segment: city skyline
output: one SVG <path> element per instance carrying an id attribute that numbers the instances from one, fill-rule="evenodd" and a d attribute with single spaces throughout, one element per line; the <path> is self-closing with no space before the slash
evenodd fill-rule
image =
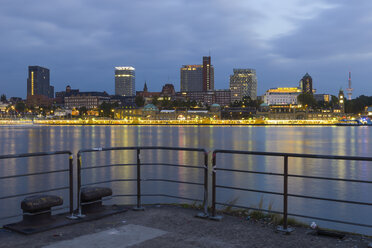
<path id="1" fill-rule="evenodd" d="M 279 3 L 272 1 L 252 2 L 232 1 L 227 4 L 221 1 L 185 2 L 164 1 L 160 3 L 144 2 L 108 2 L 103 6 L 95 2 L 73 1 L 66 1 L 54 3 L 34 2 L 23 2 L 20 8 L 18 2 L 8 2 L 2 5 L 0 31 L 2 38 L 0 52 L 1 71 L 4 76 L 0 80 L 1 91 L 8 96 L 26 97 L 26 90 L 19 90 L 24 86 L 27 75 L 27 66 L 35 64 L 51 69 L 50 83 L 55 86 L 55 91 L 62 91 L 68 84 L 76 88 L 114 93 L 112 68 L 119 65 L 131 65 L 136 68 L 136 90 L 140 90 L 146 80 L 150 90 L 158 90 L 166 83 L 173 83 L 179 92 L 180 88 L 179 68 L 186 64 L 200 64 L 200 57 L 210 53 L 215 71 L 215 89 L 227 89 L 229 84 L 229 76 L 233 68 L 256 68 L 258 81 L 257 90 L 258 95 L 263 95 L 267 89 L 289 85 L 296 85 L 307 71 L 312 77 L 314 88 L 320 93 L 336 94 L 340 88 L 346 90 L 348 86 L 348 72 L 352 72 L 353 99 L 361 94 L 372 95 L 372 85 L 369 81 L 369 65 L 372 61 L 370 39 L 372 35 L 368 28 L 371 21 L 368 17 L 372 4 L 367 1 L 360 1 L 357 5 L 344 1 L 337 2 L 320 0 L 309 2 L 298 0 L 288 0 Z M 122 16 L 128 16 L 134 21 L 141 12 L 142 19 L 127 24 Z M 198 15 L 200 9 L 208 9 L 207 15 Z M 36 9 L 43 9 L 44 16 L 38 15 Z"/>

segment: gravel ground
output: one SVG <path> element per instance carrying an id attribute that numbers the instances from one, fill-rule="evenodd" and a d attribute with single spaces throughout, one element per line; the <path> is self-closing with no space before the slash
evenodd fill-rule
<path id="1" fill-rule="evenodd" d="M 124 225 L 132 224 L 159 229 L 168 232 L 164 235 L 141 243 L 130 247 L 225 247 L 313 247 L 367 247 L 371 240 L 360 236 L 347 236 L 341 240 L 334 238 L 322 236 L 317 236 L 309 234 L 312 230 L 302 227 L 296 227 L 294 232 L 288 235 L 276 231 L 275 226 L 260 221 L 246 220 L 242 218 L 231 216 L 224 216 L 221 221 L 217 221 L 195 218 L 197 210 L 171 206 L 162 206 L 160 207 L 149 207 L 144 211 L 130 211 L 101 219 L 95 221 L 85 222 L 32 235 L 27 236 L 0 229 L 0 247 L 42 247 L 58 241 L 71 239 L 82 235 L 100 232 L 108 229 L 117 228 Z"/>

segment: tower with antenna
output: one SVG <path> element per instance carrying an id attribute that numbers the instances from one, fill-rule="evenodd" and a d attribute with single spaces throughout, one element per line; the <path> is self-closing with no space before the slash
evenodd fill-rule
<path id="1" fill-rule="evenodd" d="M 351 100 L 352 98 L 352 94 L 353 88 L 351 88 L 351 72 L 349 72 L 348 84 L 348 88 L 346 89 L 348 98 L 348 100 Z"/>

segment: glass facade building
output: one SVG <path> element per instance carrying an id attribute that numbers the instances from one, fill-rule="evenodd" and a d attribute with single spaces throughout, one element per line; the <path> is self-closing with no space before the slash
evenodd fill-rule
<path id="1" fill-rule="evenodd" d="M 241 101 L 243 97 L 248 96 L 253 100 L 257 100 L 257 83 L 256 70 L 252 69 L 233 69 L 234 74 L 230 76 L 230 82 L 231 100 L 232 102 L 237 101 Z"/>
<path id="2" fill-rule="evenodd" d="M 37 95 L 41 95 L 45 96 L 49 98 L 51 96 L 50 77 L 50 73 L 49 69 L 38 66 L 29 66 L 28 68 L 27 89 L 27 95 L 28 99 L 31 96 Z"/>
<path id="3" fill-rule="evenodd" d="M 214 89 L 214 69 L 212 65 L 211 64 L 211 57 L 209 56 L 204 56 L 203 59 L 203 91 L 213 91 Z"/>
<path id="4" fill-rule="evenodd" d="M 115 95 L 128 96 L 135 96 L 135 68 L 133 67 L 115 67 Z"/>
<path id="5" fill-rule="evenodd" d="M 203 91 L 203 66 L 201 65 L 184 65 L 181 69 L 181 73 L 180 78 L 181 80 L 180 85 L 181 83 L 181 92 L 186 92 Z"/>
<path id="6" fill-rule="evenodd" d="M 303 94 L 304 93 L 313 94 L 313 89 L 312 78 L 307 72 L 302 79 L 301 79 L 299 84 L 301 89 L 302 89 Z"/>
<path id="7" fill-rule="evenodd" d="M 214 68 L 211 64 L 211 56 L 203 56 L 203 65 L 184 65 L 181 69 L 181 77 L 180 75 L 181 83 L 180 81 L 181 87 L 181 92 L 191 92 L 214 91 Z"/>

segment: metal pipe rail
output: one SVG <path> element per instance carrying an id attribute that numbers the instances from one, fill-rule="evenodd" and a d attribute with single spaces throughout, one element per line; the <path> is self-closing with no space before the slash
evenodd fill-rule
<path id="1" fill-rule="evenodd" d="M 142 194 L 141 189 L 141 182 L 147 181 L 162 182 L 166 182 L 186 184 L 195 185 L 204 187 L 203 201 L 204 215 L 208 216 L 208 154 L 206 150 L 201 148 L 168 147 L 162 146 L 137 146 L 135 147 L 111 147 L 87 149 L 79 150 L 77 154 L 77 180 L 78 178 L 77 187 L 78 191 L 77 198 L 79 208 L 79 212 L 81 215 L 81 206 L 80 202 L 81 196 L 81 187 L 83 186 L 122 181 L 133 181 L 137 182 L 136 188 L 137 190 L 136 194 L 128 194 L 114 195 L 111 197 L 136 197 L 136 209 L 142 209 L 142 202 L 141 204 L 142 197 L 150 196 L 165 197 L 188 200 L 201 201 L 200 199 L 195 199 L 165 194 Z M 196 167 L 194 166 L 180 164 L 160 163 L 141 163 L 140 156 L 141 150 L 156 150 L 179 151 L 199 152 L 204 154 L 204 165 Z M 141 166 L 146 166 L 148 165 L 181 167 L 185 168 L 200 169 L 204 169 L 204 179 L 202 183 L 159 178 L 153 178 L 143 179 L 141 176 Z M 136 163 L 126 164 L 118 164 L 95 166 L 82 167 L 82 154 L 85 153 L 108 151 L 120 151 L 122 150 L 131 150 L 136 152 Z M 114 179 L 86 184 L 82 185 L 81 174 L 82 170 L 99 168 L 110 167 L 112 166 L 136 166 L 136 172 L 137 176 L 136 178 Z"/>
<path id="2" fill-rule="evenodd" d="M 61 187 L 42 190 L 34 192 L 30 192 L 0 197 L 0 200 L 14 198 L 18 197 L 44 193 L 61 190 L 69 189 L 69 213 L 73 216 L 73 186 L 74 188 L 73 179 L 73 156 L 70 151 L 64 150 L 66 151 L 41 152 L 33 153 L 16 154 L 4 155 L 0 155 L 0 160 L 7 159 L 18 158 L 41 157 L 45 156 L 62 155 L 69 155 L 68 159 L 69 161 L 69 165 L 67 169 L 62 169 L 47 171 L 33 173 L 29 173 L 0 177 L 0 180 L 32 176 L 50 174 L 54 173 L 69 172 L 69 185 L 65 187 Z M 8 216 L 0 218 L 1 219 L 7 219 L 22 216 L 22 214 L 18 215 Z"/>
<path id="3" fill-rule="evenodd" d="M 250 151 L 228 150 L 217 149 L 213 151 L 212 166 L 213 166 L 212 179 L 212 218 L 216 218 L 216 205 L 223 205 L 231 207 L 250 209 L 274 213 L 279 213 L 283 215 L 283 227 L 284 231 L 288 230 L 288 216 L 316 219 L 322 221 L 326 221 L 343 224 L 353 225 L 372 228 L 372 225 L 364 224 L 332 219 L 288 213 L 288 197 L 292 197 L 319 200 L 352 204 L 368 206 L 372 206 L 372 203 L 368 202 L 352 201 L 313 196 L 292 194 L 288 193 L 288 177 L 299 178 L 303 178 L 324 180 L 350 182 L 371 184 L 372 181 L 351 179 L 328 177 L 311 176 L 290 174 L 288 172 L 288 157 L 297 158 L 330 159 L 335 160 L 369 161 L 372 161 L 372 157 L 341 156 L 325 155 L 304 154 L 288 153 L 266 152 Z M 217 188 L 223 188 L 227 189 L 245 191 L 283 196 L 283 210 L 282 212 L 253 208 L 231 204 L 225 204 L 216 201 L 216 192 Z M 253 155 L 266 156 L 283 157 L 283 173 L 262 172 L 249 170 L 242 170 L 223 168 L 217 168 L 217 153 L 222 154 L 234 154 Z M 216 184 L 216 177 L 217 171 L 225 171 L 243 173 L 258 174 L 274 176 L 283 176 L 283 192 L 266 191 L 262 190 L 234 187 Z"/>

